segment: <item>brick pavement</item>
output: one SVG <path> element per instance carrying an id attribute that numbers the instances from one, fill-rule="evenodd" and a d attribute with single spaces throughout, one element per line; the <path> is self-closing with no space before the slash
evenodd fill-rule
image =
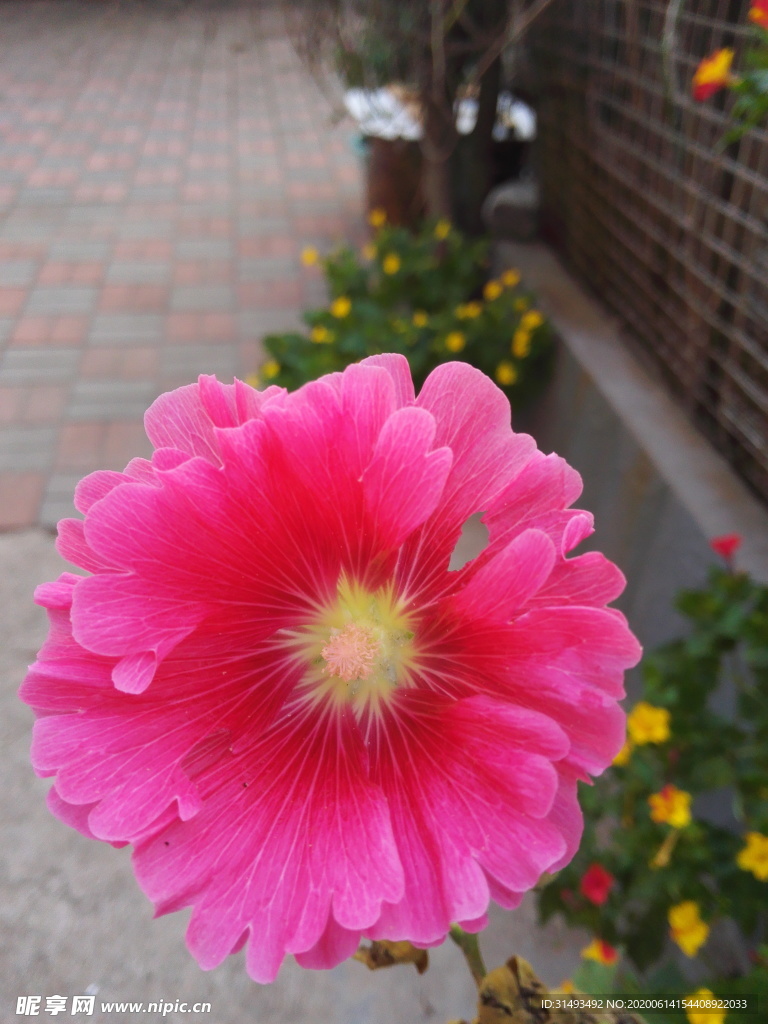
<path id="1" fill-rule="evenodd" d="M 254 0 L 5 0 L 0 11 L 0 530 L 54 522 L 72 513 L 72 489 L 82 474 L 97 468 L 121 469 L 132 456 L 148 454 L 141 415 L 157 394 L 211 371 L 226 381 L 255 371 L 261 359 L 258 340 L 266 331 L 291 327 L 301 309 L 322 299 L 322 284 L 316 271 L 302 267 L 299 256 L 306 243 L 326 248 L 339 239 L 361 236 L 360 173 L 349 123 L 331 128 L 331 105 L 303 70 L 284 35 L 278 13 Z"/>

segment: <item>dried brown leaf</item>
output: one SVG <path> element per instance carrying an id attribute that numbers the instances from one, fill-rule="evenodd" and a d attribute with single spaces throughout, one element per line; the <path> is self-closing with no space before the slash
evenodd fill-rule
<path id="1" fill-rule="evenodd" d="M 368 946 L 361 946 L 353 958 L 366 965 L 369 969 L 374 970 L 401 964 L 413 963 L 419 974 L 423 974 L 429 966 L 428 952 L 417 948 L 407 941 L 390 941 L 382 940 L 373 942 Z"/>

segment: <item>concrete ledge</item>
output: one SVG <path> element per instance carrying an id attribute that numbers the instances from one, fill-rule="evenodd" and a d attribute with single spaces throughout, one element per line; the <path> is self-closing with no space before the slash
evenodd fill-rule
<path id="1" fill-rule="evenodd" d="M 713 558 L 708 539 L 735 531 L 744 538 L 735 564 L 763 582 L 768 582 L 768 513 L 708 442 L 690 425 L 664 389 L 637 363 L 620 339 L 618 325 L 569 276 L 550 249 L 541 244 L 499 243 L 496 254 L 499 267 L 516 266 L 538 295 L 540 306 L 551 318 L 562 343 L 554 380 L 536 411 L 521 417 L 515 425 L 532 432 L 543 449 L 557 451 L 581 472 L 585 483 L 583 504 L 596 514 L 595 545 L 620 564 L 629 580 L 621 603 L 644 643 L 654 645 L 680 632 L 680 622 L 671 610 L 672 598 L 681 587 L 700 585 Z"/>

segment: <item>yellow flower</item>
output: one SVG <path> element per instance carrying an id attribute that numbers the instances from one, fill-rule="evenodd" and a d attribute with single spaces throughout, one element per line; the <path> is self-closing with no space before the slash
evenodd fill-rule
<path id="1" fill-rule="evenodd" d="M 588 946 L 581 950 L 580 956 L 584 959 L 593 960 L 601 964 L 609 965 L 615 963 L 618 958 L 618 951 L 602 939 L 594 938 Z"/>
<path id="2" fill-rule="evenodd" d="M 700 101 L 706 100 L 720 89 L 732 83 L 731 67 L 734 56 L 734 49 L 725 48 L 717 51 L 707 58 L 701 61 L 693 77 L 693 96 L 695 100 Z"/>
<path id="3" fill-rule="evenodd" d="M 503 289 L 498 281 L 492 280 L 485 285 L 483 292 L 484 296 L 487 301 L 493 301 L 499 297 L 502 293 Z"/>
<path id="4" fill-rule="evenodd" d="M 435 237 L 439 240 L 444 240 L 449 235 L 451 228 L 451 222 L 444 218 L 442 218 L 435 224 L 434 233 Z"/>
<path id="5" fill-rule="evenodd" d="M 710 1007 L 697 1008 L 693 1006 L 685 1011 L 690 1024 L 723 1024 L 726 1017 L 726 1011 L 721 1002 L 717 999 L 712 991 L 706 988 L 701 988 L 685 998 L 688 1001 L 710 1003 Z M 723 1009 L 715 1008 L 715 1003 Z"/>
<path id="6" fill-rule="evenodd" d="M 319 253 L 314 247 L 305 247 L 301 254 L 301 260 L 304 265 L 308 267 L 316 265 L 319 258 Z"/>
<path id="7" fill-rule="evenodd" d="M 369 212 L 368 220 L 369 224 L 376 229 L 380 228 L 385 224 L 387 219 L 385 210 L 381 208 L 375 208 Z"/>
<path id="8" fill-rule="evenodd" d="M 458 319 L 473 319 L 478 317 L 482 312 L 482 306 L 478 301 L 473 301 L 457 307 L 455 312 Z"/>
<path id="9" fill-rule="evenodd" d="M 339 319 L 342 319 L 348 316 L 351 310 L 351 301 L 348 296 L 340 296 L 333 301 L 330 307 L 330 311 L 333 316 Z"/>
<path id="10" fill-rule="evenodd" d="M 421 310 L 418 310 L 414 312 L 412 319 L 414 326 L 421 328 L 426 326 L 428 322 L 428 317 L 427 313 Z"/>
<path id="11" fill-rule="evenodd" d="M 668 919 L 671 937 L 686 955 L 691 958 L 695 956 L 699 949 L 707 940 L 711 928 L 700 918 L 698 904 L 694 901 L 689 900 L 671 907 L 668 912 Z"/>
<path id="12" fill-rule="evenodd" d="M 530 354 L 531 342 L 530 334 L 525 328 L 520 328 L 514 333 L 511 349 L 512 353 L 516 358 L 521 359 L 526 357 Z"/>
<path id="13" fill-rule="evenodd" d="M 768 5 L 765 0 L 756 0 L 750 8 L 747 15 L 748 19 L 761 28 L 768 29 Z"/>
<path id="14" fill-rule="evenodd" d="M 276 360 L 272 359 L 262 365 L 261 371 L 265 379 L 269 380 L 274 378 L 280 373 L 281 367 L 279 363 Z"/>
<path id="15" fill-rule="evenodd" d="M 612 764 L 615 766 L 623 766 L 628 763 L 632 751 L 632 747 L 629 741 L 625 741 L 623 746 L 614 758 Z"/>
<path id="16" fill-rule="evenodd" d="M 363 258 L 369 261 L 375 259 L 377 252 L 376 246 L 372 243 L 366 243 L 361 250 Z"/>
<path id="17" fill-rule="evenodd" d="M 521 276 L 518 270 L 514 269 L 508 269 L 501 276 L 501 281 L 504 286 L 508 288 L 516 287 L 519 284 Z"/>
<path id="18" fill-rule="evenodd" d="M 750 871 L 759 881 L 768 881 L 768 837 L 756 832 L 748 832 L 745 837 L 747 846 L 738 853 L 736 860 L 738 867 L 746 871 Z"/>
<path id="19" fill-rule="evenodd" d="M 332 332 L 322 325 L 318 325 L 312 328 L 310 335 L 312 342 L 319 343 L 331 343 L 334 338 L 333 332 Z"/>
<path id="20" fill-rule="evenodd" d="M 399 256 L 394 253 L 389 253 L 384 258 L 382 264 L 383 272 L 388 275 L 393 275 L 397 273 L 401 266 L 401 261 Z"/>
<path id="21" fill-rule="evenodd" d="M 455 353 L 462 351 L 466 343 L 465 337 L 463 333 L 458 331 L 453 331 L 446 336 L 445 343 L 446 347 L 450 352 Z"/>
<path id="22" fill-rule="evenodd" d="M 560 993 L 566 994 L 570 994 L 576 992 L 575 986 L 572 980 L 567 978 L 561 982 L 556 991 Z"/>
<path id="23" fill-rule="evenodd" d="M 509 386 L 515 383 L 518 377 L 518 372 L 514 365 L 507 361 L 503 361 L 498 364 L 495 373 L 495 378 L 498 383 L 503 386 Z"/>
<path id="24" fill-rule="evenodd" d="M 261 380 L 258 374 L 253 373 L 246 376 L 245 381 L 247 384 L 253 388 L 258 389 L 261 387 Z"/>
<path id="25" fill-rule="evenodd" d="M 544 323 L 544 317 L 538 310 L 532 310 L 525 313 L 521 319 L 521 326 L 531 331 L 535 330 Z"/>
<path id="26" fill-rule="evenodd" d="M 686 827 L 691 821 L 690 805 L 691 801 L 691 794 L 669 784 L 664 786 L 660 792 L 648 796 L 648 803 L 651 809 L 650 815 L 652 820 L 657 823 L 666 823 L 677 829 Z"/>
<path id="27" fill-rule="evenodd" d="M 529 306 L 529 301 L 526 297 L 521 297 L 516 299 L 513 305 L 514 309 L 519 312 L 525 311 Z"/>
<path id="28" fill-rule="evenodd" d="M 646 702 L 642 701 L 635 706 L 628 716 L 627 725 L 630 738 L 637 745 L 652 743 L 656 744 L 665 742 L 670 736 L 669 722 L 670 716 L 668 710 L 653 706 Z"/>

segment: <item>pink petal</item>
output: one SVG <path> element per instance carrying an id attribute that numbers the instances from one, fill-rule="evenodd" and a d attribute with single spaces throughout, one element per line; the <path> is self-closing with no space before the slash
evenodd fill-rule
<path id="1" fill-rule="evenodd" d="M 176 825 L 136 850 L 136 868 L 143 888 L 162 907 L 196 902 L 188 934 L 190 947 L 206 969 L 226 958 L 247 927 L 253 936 L 247 955 L 248 972 L 259 981 L 273 978 L 286 951 L 309 952 L 324 940 L 331 906 L 335 921 L 348 931 L 358 932 L 376 920 L 383 900 L 397 900 L 402 892 L 402 872 L 382 794 L 366 778 L 364 746 L 352 718 L 341 719 L 335 738 L 308 718 L 289 716 L 258 743 L 199 780 L 205 792 L 204 807 L 194 820 Z"/>
<path id="2" fill-rule="evenodd" d="M 78 519 L 63 519 L 58 522 L 58 536 L 56 546 L 62 557 L 88 571 L 97 573 L 114 567 L 108 562 L 94 552 L 85 539 L 83 521 Z"/>
<path id="3" fill-rule="evenodd" d="M 330 914 L 324 933 L 316 944 L 309 950 L 295 954 L 295 959 L 300 966 L 310 969 L 331 969 L 353 956 L 359 947 L 361 935 L 359 931 L 346 929 L 340 926 Z"/>
<path id="4" fill-rule="evenodd" d="M 405 547 L 400 578 L 402 587 L 412 592 L 432 587 L 443 575 L 464 523 L 473 513 L 489 508 L 497 494 L 518 475 L 535 450 L 535 443 L 530 436 L 512 433 L 509 403 L 499 388 L 479 371 L 465 363 L 447 363 L 438 367 L 427 379 L 417 401 L 417 406 L 431 412 L 437 424 L 435 446 L 448 447 L 453 451 L 453 463 L 438 507 L 422 529 L 409 539 Z"/>
<path id="5" fill-rule="evenodd" d="M 387 353 L 368 357 L 362 361 L 360 365 L 367 366 L 376 366 L 385 369 L 394 382 L 397 407 L 402 407 L 412 404 L 415 400 L 415 393 L 409 365 L 405 355 Z"/>
<path id="6" fill-rule="evenodd" d="M 550 577 L 538 593 L 531 597 L 531 605 L 541 607 L 557 607 L 565 605 L 600 607 L 614 600 L 623 592 L 626 582 L 622 572 L 599 552 L 590 552 L 575 558 L 561 560 L 554 568 Z"/>
<path id="7" fill-rule="evenodd" d="M 435 430 L 434 419 L 425 411 L 415 408 L 405 408 L 389 417 L 379 434 L 372 458 L 363 475 L 366 506 L 373 521 L 377 524 L 382 544 L 393 547 L 400 545 L 410 533 L 432 514 L 441 496 L 452 462 L 451 450 L 447 448 L 431 451 Z"/>
<path id="8" fill-rule="evenodd" d="M 547 820 L 557 792 L 558 776 L 550 760 L 563 758 L 570 746 L 561 728 L 540 714 L 481 697 L 451 703 L 404 696 L 400 701 L 399 731 L 375 752 L 375 774 L 391 806 L 394 831 L 406 875 L 405 899 L 393 907 L 385 906 L 377 924 L 366 932 L 376 939 L 406 934 L 416 943 L 430 943 L 444 936 L 452 920 L 477 920 L 486 912 L 489 896 L 486 872 L 517 892 L 530 888 L 553 861 L 563 856 L 566 844 L 556 825 Z"/>
<path id="9" fill-rule="evenodd" d="M 541 589 L 551 575 L 555 562 L 556 555 L 554 546 L 547 534 L 534 530 L 528 530 L 513 539 L 505 548 L 471 574 L 466 585 L 453 599 L 452 604 L 459 615 L 467 615 L 492 622 L 507 622 L 521 609 L 526 606 Z"/>
<path id="10" fill-rule="evenodd" d="M 568 508 L 581 494 L 582 484 L 579 474 L 557 455 L 545 456 L 537 451 L 519 474 L 494 498 L 483 521 L 488 527 L 491 545 L 508 543 L 510 539 L 528 528 L 546 529 L 559 546 L 564 531 L 575 516 L 583 517 L 583 513 L 572 512 L 559 516 L 553 514 Z M 590 524 L 580 517 L 579 528 L 581 533 Z"/>
<path id="11" fill-rule="evenodd" d="M 230 427 L 260 415 L 262 408 L 281 397 L 282 389 L 270 388 L 261 393 L 240 382 L 235 385 L 223 385 L 214 378 L 202 375 L 199 382 L 162 395 L 155 401 L 145 415 L 145 428 L 148 436 L 156 448 L 176 448 L 190 455 L 203 457 L 215 465 L 221 462 L 215 434 L 215 427 Z"/>

